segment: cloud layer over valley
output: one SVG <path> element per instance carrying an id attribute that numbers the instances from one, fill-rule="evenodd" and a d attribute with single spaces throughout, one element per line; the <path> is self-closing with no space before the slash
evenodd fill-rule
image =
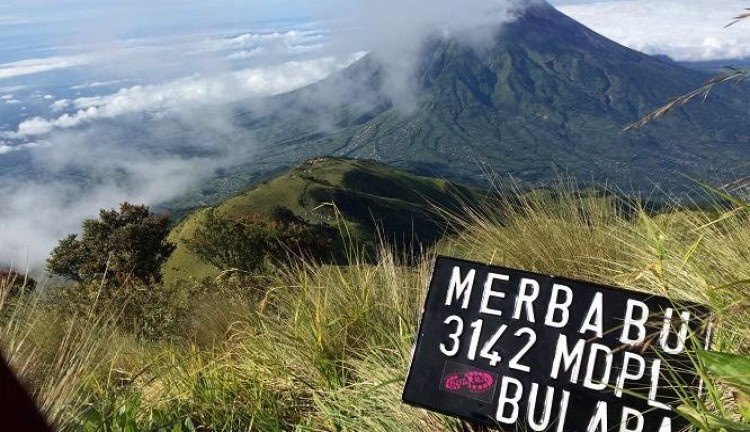
<path id="1" fill-rule="evenodd" d="M 50 92 L 80 96 L 59 98 L 50 94 L 34 93 L 28 86 L 8 85 L 1 101 L 17 100 L 14 92 L 22 92 L 47 105 L 48 109 L 31 118 L 21 119 L 13 129 L 0 132 L 0 193 L 4 197 L 0 210 L 0 264 L 40 266 L 58 239 L 79 229 L 82 218 L 96 216 L 98 209 L 112 207 L 125 200 L 157 205 L 195 188 L 218 168 L 251 158 L 254 147 L 253 136 L 232 124 L 233 112 L 229 104 L 289 91 L 321 79 L 361 57 L 361 53 L 326 55 L 314 52 L 322 36 L 319 31 L 292 27 L 194 39 L 182 46 L 195 65 L 182 68 L 183 77 L 166 73 L 150 77 L 144 72 L 144 83 L 110 90 L 139 78 L 130 74 L 103 74 L 96 72 L 131 60 L 135 55 L 158 71 L 171 57 L 161 55 L 175 48 L 166 45 L 144 48 L 141 41 L 133 47 L 111 53 L 106 57 L 87 53 L 11 62 L 0 66 L 0 83 L 69 68 L 83 68 L 87 81 L 69 84 L 67 93 L 54 88 Z M 245 58 L 243 63 L 233 64 L 237 56 Z M 147 59 L 142 55 L 150 52 L 153 58 Z"/>
<path id="2" fill-rule="evenodd" d="M 65 129 L 75 127 L 102 119 L 112 119 L 124 115 L 136 113 L 148 113 L 162 115 L 189 107 L 208 106 L 236 102 L 246 99 L 284 93 L 322 79 L 334 72 L 343 68 L 360 58 L 363 53 L 356 53 L 352 55 L 339 57 L 324 57 L 311 60 L 288 62 L 277 66 L 255 69 L 249 69 L 212 76 L 195 75 L 166 83 L 124 88 L 113 94 L 73 99 L 61 99 L 52 104 L 53 111 L 74 110 L 50 119 L 37 117 L 21 122 L 16 131 L 4 133 L 6 139 L 20 139 L 49 134 L 56 129 Z"/>

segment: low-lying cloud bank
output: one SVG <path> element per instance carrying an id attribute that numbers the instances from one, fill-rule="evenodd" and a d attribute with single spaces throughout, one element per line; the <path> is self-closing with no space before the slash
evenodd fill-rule
<path id="1" fill-rule="evenodd" d="M 199 186 L 202 180 L 214 173 L 217 168 L 251 158 L 255 147 L 252 134 L 232 124 L 233 112 L 228 103 L 281 93 L 321 79 L 359 58 L 363 54 L 353 54 L 342 58 L 328 57 L 206 77 L 194 76 L 158 85 L 129 87 L 111 95 L 71 100 L 56 105 L 73 111 L 49 119 L 35 118 L 23 122 L 16 131 L 5 133 L 5 139 L 13 140 L 14 144 L 0 142 L 0 155 L 25 151 L 32 159 L 32 169 L 42 175 L 3 180 L 0 185 L 3 204 L 0 208 L 0 264 L 39 267 L 59 238 L 78 231 L 83 218 L 96 216 L 98 209 L 113 207 L 124 200 L 154 205 L 163 203 Z"/>
<path id="2" fill-rule="evenodd" d="M 217 167 L 228 164 L 236 158 L 247 158 L 253 152 L 252 137 L 226 123 L 228 113 L 199 110 L 155 122 L 139 116 L 124 119 L 115 125 L 99 124 L 83 129 L 56 131 L 48 136 L 49 143 L 26 149 L 26 154 L 33 158 L 32 170 L 40 175 L 26 175 L 22 178 L 4 178 L 0 185 L 1 204 L 0 209 L 0 264 L 12 264 L 18 267 L 40 267 L 57 240 L 70 233 L 79 232 L 81 219 L 96 216 L 100 208 L 116 207 L 120 202 L 126 201 L 159 204 L 200 185 L 200 181 L 213 173 Z M 149 129 L 141 130 L 134 129 L 139 122 Z"/>
<path id="3" fill-rule="evenodd" d="M 46 118 L 36 117 L 22 122 L 16 131 L 5 133 L 5 139 L 21 139 L 49 134 L 56 129 L 65 129 L 79 126 L 102 119 L 112 119 L 124 115 L 138 113 L 164 114 L 197 106 L 207 106 L 231 103 L 248 99 L 284 93 L 322 79 L 334 72 L 347 66 L 361 57 L 363 52 L 341 57 L 325 57 L 311 60 L 290 62 L 277 66 L 239 71 L 212 76 L 195 75 L 166 83 L 125 88 L 114 94 L 101 96 L 56 101 L 52 105 L 53 110 L 58 111 L 73 108 L 72 112 L 65 113 L 55 118 Z"/>

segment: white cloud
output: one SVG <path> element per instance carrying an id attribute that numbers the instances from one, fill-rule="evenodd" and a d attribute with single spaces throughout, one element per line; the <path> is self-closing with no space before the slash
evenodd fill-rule
<path id="1" fill-rule="evenodd" d="M 699 61 L 723 59 L 735 59 L 750 56 L 750 31 L 747 27 L 750 23 L 742 22 L 728 28 L 724 28 L 735 15 L 742 12 L 747 5 L 746 0 L 715 0 L 710 2 L 703 0 L 616 0 L 559 6 L 560 10 L 594 30 L 628 47 L 650 54 L 665 54 L 676 60 L 683 61 Z"/>
<path id="2" fill-rule="evenodd" d="M 284 32 L 252 33 L 247 33 L 237 36 L 225 38 L 220 38 L 207 41 L 201 44 L 199 48 L 210 51 L 231 50 L 253 48 L 265 45 L 272 45 L 279 44 L 287 48 L 317 40 L 321 40 L 324 36 L 318 31 L 289 30 Z"/>
<path id="3" fill-rule="evenodd" d="M 8 63 L 0 64 L 0 79 L 4 79 L 33 74 L 84 65 L 92 62 L 93 57 L 88 55 L 73 55 L 71 56 L 57 56 L 45 58 L 29 59 Z"/>
<path id="4" fill-rule="evenodd" d="M 23 265 L 28 261 L 34 267 L 42 266 L 45 257 L 60 238 L 69 233 L 78 232 L 82 218 L 95 217 L 100 208 L 113 207 L 124 201 L 156 205 L 200 187 L 202 181 L 213 174 L 219 168 L 250 160 L 255 148 L 252 134 L 233 123 L 232 109 L 224 106 L 200 108 L 151 121 L 123 119 L 117 122 L 98 122 L 86 128 L 71 130 L 60 129 L 49 135 L 48 140 L 18 146 L 0 141 L 0 154 L 31 147 L 29 154 L 34 161 L 34 170 L 46 175 L 11 179 L 3 178 L 0 182 L 0 194 L 3 198 L 0 208 L 0 265 L 11 263 Z M 70 178 L 71 171 L 77 174 Z"/>
<path id="5" fill-rule="evenodd" d="M 76 67 L 88 66 L 92 71 L 101 70 L 107 71 L 111 74 L 126 73 L 145 75 L 144 70 L 153 69 L 150 74 L 169 63 L 182 70 L 191 70 L 207 62 L 221 60 L 235 51 L 245 51 L 261 48 L 269 54 L 286 55 L 293 51 L 312 44 L 323 39 L 325 34 L 318 30 L 290 30 L 286 31 L 273 31 L 227 36 L 221 33 L 175 36 L 167 36 L 160 38 L 111 39 L 87 36 L 84 43 L 55 47 L 58 51 L 69 54 L 40 58 L 33 58 L 0 64 L 0 79 L 5 79 Z M 72 88 L 77 90 L 111 85 L 121 81 L 121 79 L 90 82 Z M 198 62 L 195 57 L 202 57 Z"/>
<path id="6" fill-rule="evenodd" d="M 247 33 L 225 37 L 217 37 L 206 40 L 196 45 L 188 54 L 194 56 L 198 56 L 215 53 L 221 54 L 227 60 L 241 60 L 256 59 L 261 56 L 270 57 L 278 57 L 312 53 L 324 48 L 328 33 L 317 29 L 313 30 L 293 29 L 294 30 Z"/>
<path id="7" fill-rule="evenodd" d="M 326 46 L 321 43 L 319 44 L 312 44 L 288 46 L 281 49 L 272 47 L 262 46 L 232 52 L 226 56 L 226 59 L 231 60 L 244 60 L 258 57 L 262 55 L 278 55 L 282 53 L 286 55 L 290 55 L 311 53 L 322 50 Z"/>
<path id="8" fill-rule="evenodd" d="M 0 194 L 3 198 L 0 207 L 0 265 L 13 264 L 23 266 L 27 263 L 37 268 L 43 265 L 44 259 L 61 237 L 79 231 L 81 219 L 95 217 L 100 208 L 114 207 L 121 202 L 126 201 L 156 205 L 195 188 L 219 166 L 227 166 L 239 159 L 246 160 L 253 148 L 251 136 L 227 123 L 228 113 L 219 108 L 185 114 L 181 117 L 138 125 L 144 129 L 132 135 L 133 125 L 98 124 L 82 130 L 62 130 L 50 135 L 49 140 L 19 145 L 0 142 L 0 155 L 26 149 L 35 161 L 35 171 L 44 172 L 46 180 L 31 176 L 0 181 Z M 71 170 L 81 174 L 69 178 Z"/>
<path id="9" fill-rule="evenodd" d="M 68 108 L 72 103 L 72 101 L 68 99 L 61 99 L 54 102 L 50 105 L 50 109 L 54 112 L 59 112 L 64 110 Z"/>
<path id="10" fill-rule="evenodd" d="M 80 98 L 71 101 L 63 99 L 52 104 L 52 110 L 63 110 L 73 105 L 77 110 L 51 119 L 36 117 L 22 122 L 15 132 L 5 133 L 6 138 L 16 139 L 47 134 L 54 130 L 74 127 L 100 119 L 109 119 L 133 113 L 161 113 L 204 105 L 220 104 L 239 101 L 250 98 L 278 94 L 292 90 L 322 79 L 335 71 L 345 67 L 361 57 L 364 53 L 356 53 L 343 58 L 327 57 L 307 61 L 290 62 L 277 66 L 259 69 L 251 69 L 208 77 L 198 75 L 163 84 L 131 87 L 123 89 L 112 95 Z"/>
<path id="11" fill-rule="evenodd" d="M 20 91 L 28 88 L 28 86 L 24 85 L 14 85 L 12 86 L 4 86 L 0 87 L 0 93 L 12 93 Z"/>
<path id="12" fill-rule="evenodd" d="M 7 143 L 0 141 L 0 155 L 1 155 L 17 151 L 39 147 L 49 145 L 49 143 L 45 142 L 30 142 L 22 144 L 14 145 L 10 145 Z"/>
<path id="13" fill-rule="evenodd" d="M 72 86 L 71 89 L 75 90 L 79 90 L 96 88 L 108 86 L 112 86 L 123 82 L 123 80 L 110 80 L 106 81 L 95 81 L 78 85 Z"/>
<path id="14" fill-rule="evenodd" d="M 29 182 L 24 184 L 0 185 L 0 191 L 3 195 L 3 205 L 0 209 L 0 263 L 12 265 L 17 268 L 24 268 L 28 265 L 34 270 L 42 267 L 46 257 L 59 240 L 68 234 L 79 232 L 81 219 L 95 217 L 100 207 L 115 207 L 117 203 L 126 199 L 127 195 L 111 185 L 99 185 L 83 191 L 71 184 L 36 182 Z"/>

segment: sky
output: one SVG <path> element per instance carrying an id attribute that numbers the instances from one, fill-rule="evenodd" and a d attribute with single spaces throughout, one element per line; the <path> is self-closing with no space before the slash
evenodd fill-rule
<path id="1" fill-rule="evenodd" d="M 0 204 L 0 264 L 39 267 L 58 239 L 79 229 L 81 220 L 125 200 L 158 205 L 189 191 L 218 169 L 239 159 L 251 160 L 256 143 L 252 136 L 232 124 L 230 105 L 292 90 L 316 81 L 352 63 L 371 50 L 382 52 L 393 71 L 393 95 L 408 93 L 408 72 L 419 38 L 435 28 L 448 33 L 512 19 L 508 11 L 529 0 L 418 0 L 150 0 L 4 0 L 0 6 Z M 651 54 L 663 54 L 682 61 L 732 60 L 750 56 L 750 23 L 723 27 L 748 5 L 744 0 L 555 0 L 552 4 L 596 31 L 630 47 Z"/>
<path id="2" fill-rule="evenodd" d="M 562 11 L 578 20 L 594 30 L 628 47 L 650 54 L 663 54 L 680 61 L 698 61 L 721 60 L 744 58 L 750 56 L 750 30 L 747 23 L 742 23 L 726 28 L 734 16 L 744 11 L 748 4 L 745 0 L 616 0 L 614 1 L 588 2 L 569 1 L 559 7 Z"/>

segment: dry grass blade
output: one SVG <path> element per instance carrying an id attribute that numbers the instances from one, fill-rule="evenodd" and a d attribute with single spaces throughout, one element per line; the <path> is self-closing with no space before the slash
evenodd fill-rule
<path id="1" fill-rule="evenodd" d="M 701 86 L 685 94 L 670 99 L 667 103 L 642 117 L 637 121 L 624 128 L 625 131 L 635 130 L 640 128 L 655 120 L 659 119 L 665 116 L 674 109 L 684 105 L 697 96 L 702 95 L 704 101 L 715 85 L 731 81 L 741 82 L 750 75 L 750 69 L 731 69 L 730 72 L 712 77 Z"/>
<path id="2" fill-rule="evenodd" d="M 745 80 L 750 74 L 750 69 L 738 69 L 729 67 L 729 72 L 725 74 L 715 76 L 711 78 L 700 87 L 685 94 L 670 99 L 667 103 L 653 111 L 643 116 L 635 122 L 625 127 L 624 130 L 627 131 L 638 129 L 653 121 L 663 117 L 675 108 L 682 106 L 698 95 L 703 95 L 704 101 L 715 85 L 734 80 L 739 83 Z M 734 17 L 732 21 L 725 26 L 725 28 L 729 27 L 749 17 L 750 17 L 750 8 L 745 8 L 745 12 L 741 13 Z"/>
<path id="3" fill-rule="evenodd" d="M 734 17 L 732 22 L 728 23 L 725 27 L 726 28 L 731 26 L 742 20 L 747 18 L 750 17 L 750 12 L 744 12 Z M 746 11 L 750 11 L 750 8 L 745 8 Z"/>

